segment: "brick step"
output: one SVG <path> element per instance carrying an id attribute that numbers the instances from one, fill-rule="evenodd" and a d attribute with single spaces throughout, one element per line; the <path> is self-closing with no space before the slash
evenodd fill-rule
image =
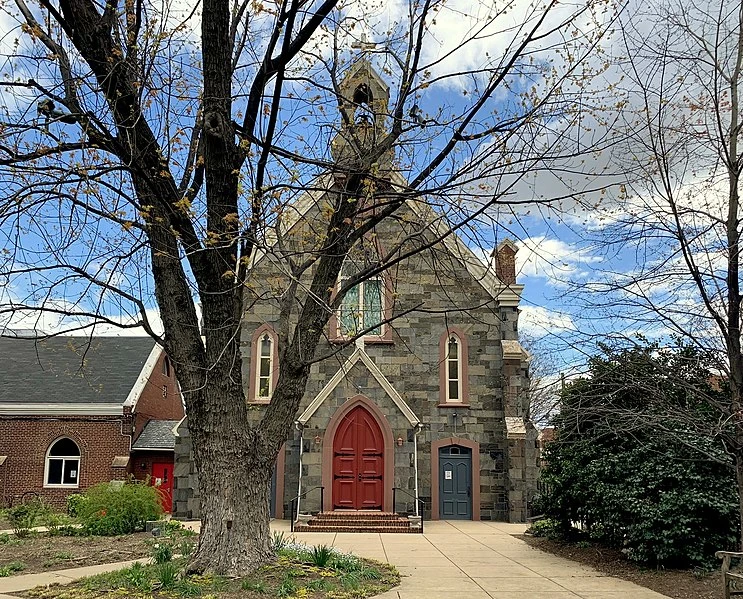
<path id="1" fill-rule="evenodd" d="M 321 519 L 340 519 L 363 518 L 371 518 L 379 520 L 392 519 L 397 519 L 400 517 L 397 513 L 391 512 L 363 511 L 347 511 L 320 512 L 314 518 Z"/>
<path id="2" fill-rule="evenodd" d="M 381 521 L 370 519 L 360 519 L 340 519 L 326 520 L 314 519 L 307 522 L 311 526 L 334 526 L 338 525 L 349 526 L 383 526 L 408 527 L 411 523 L 406 519 L 387 520 Z"/>
<path id="3" fill-rule="evenodd" d="M 380 525 L 368 526 L 342 525 L 343 524 L 314 526 L 298 524 L 294 528 L 295 532 L 331 532 L 335 533 L 339 532 L 358 533 L 414 533 L 419 532 L 419 529 L 413 529 L 409 527 L 379 526 Z"/>

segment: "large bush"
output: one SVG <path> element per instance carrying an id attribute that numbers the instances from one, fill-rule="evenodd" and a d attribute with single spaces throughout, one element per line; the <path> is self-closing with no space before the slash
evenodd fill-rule
<path id="1" fill-rule="evenodd" d="M 623 550 L 630 560 L 645 564 L 679 567 L 713 564 L 715 550 L 734 549 L 738 533 L 738 501 L 732 457 L 727 454 L 714 427 L 720 423 L 708 422 L 710 434 L 704 434 L 708 402 L 716 400 L 717 390 L 709 386 L 710 374 L 703 367 L 703 358 L 687 348 L 665 353 L 657 348 L 638 348 L 592 360 L 589 376 L 565 388 L 561 412 L 555 422 L 558 438 L 548 446 L 544 477 L 551 490 L 546 502 L 546 514 L 560 522 L 563 536 L 579 521 L 591 539 Z"/>
<path id="2" fill-rule="evenodd" d="M 17 537 L 24 537 L 28 535 L 33 527 L 41 525 L 42 522 L 52 514 L 52 509 L 40 499 L 37 498 L 17 505 L 7 509 L 6 516 L 14 530 Z"/>
<path id="3" fill-rule="evenodd" d="M 158 493 L 155 488 L 132 480 L 123 484 L 116 482 L 99 484 L 87 490 L 84 494 L 85 500 L 77 504 L 78 516 L 86 531 L 95 535 L 111 535 L 128 534 L 144 529 L 146 520 L 158 520 L 162 513 Z"/>

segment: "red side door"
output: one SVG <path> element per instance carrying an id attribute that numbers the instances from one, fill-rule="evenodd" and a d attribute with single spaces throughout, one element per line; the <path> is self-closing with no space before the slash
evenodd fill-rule
<path id="1" fill-rule="evenodd" d="M 151 484 L 158 488 L 162 509 L 169 514 L 172 510 L 173 472 L 173 462 L 154 462 L 152 465 L 152 471 Z"/>
<path id="2" fill-rule="evenodd" d="M 384 469 L 384 443 L 380 427 L 370 413 L 362 406 L 357 406 L 346 415 L 336 431 L 333 450 L 333 509 L 350 509 L 381 510 L 383 505 L 384 487 L 383 473 Z"/>

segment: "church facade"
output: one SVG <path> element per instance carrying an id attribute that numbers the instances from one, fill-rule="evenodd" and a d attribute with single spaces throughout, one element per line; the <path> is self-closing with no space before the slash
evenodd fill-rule
<path id="1" fill-rule="evenodd" d="M 272 515 L 296 518 L 297 514 L 346 510 L 374 510 L 442 519 L 522 521 L 527 517 L 538 474 L 537 432 L 528 419 L 528 356 L 518 342 L 519 301 L 523 287 L 515 281 L 515 243 L 500 239 L 487 265 L 453 234 L 446 234 L 441 216 L 422 200 L 408 203 L 351 251 L 341 272 L 339 284 L 379 253 L 410 238 L 427 239 L 426 248 L 348 290 L 332 316 L 316 356 L 327 356 L 313 364 L 294 430 L 278 456 L 272 492 Z M 282 276 L 269 251 L 254 262 L 242 330 L 244 388 L 256 422 L 260 419 L 280 372 L 278 337 Z M 350 104 L 367 106 L 371 114 L 343 124 L 332 148 L 335 161 L 342 163 L 347 148 L 343 131 L 356 126 L 355 135 L 372 139 L 382 125 L 390 90 L 367 61 L 359 60 L 343 82 Z M 180 427 L 176 450 L 174 512 L 177 517 L 198 519 L 198 488 L 186 423 Z M 293 240 L 309 239 L 314 229 L 311 222 L 323 212 L 322 185 L 333 185 L 330 174 L 297 202 L 288 230 L 294 231 Z M 390 157 L 379 162 L 380 171 L 389 170 L 391 184 L 404 184 Z M 289 508 L 299 496 L 293 514 Z"/>

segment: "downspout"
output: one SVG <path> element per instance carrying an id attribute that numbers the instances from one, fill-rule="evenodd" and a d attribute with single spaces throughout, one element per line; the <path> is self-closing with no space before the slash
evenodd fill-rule
<path id="1" fill-rule="evenodd" d="M 417 436 L 422 430 L 422 424 L 418 423 L 415 428 L 413 437 L 414 449 L 414 485 L 415 483 L 414 493 L 416 501 L 415 502 L 415 515 L 420 517 L 419 508 L 419 497 L 418 474 L 418 457 Z"/>
<path id="2" fill-rule="evenodd" d="M 296 521 L 297 517 L 300 512 L 300 507 L 302 488 L 302 468 L 303 446 L 303 424 L 298 421 L 295 421 L 295 426 L 300 433 L 299 463 L 298 480 L 297 501 L 296 512 L 291 515 L 292 520 Z"/>

